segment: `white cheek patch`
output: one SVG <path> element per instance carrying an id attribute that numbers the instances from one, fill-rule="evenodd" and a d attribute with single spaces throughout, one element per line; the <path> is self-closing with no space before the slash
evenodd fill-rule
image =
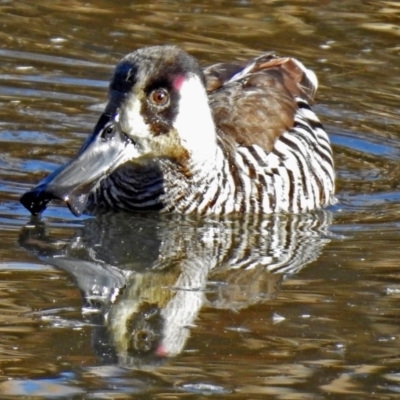
<path id="1" fill-rule="evenodd" d="M 179 76 L 175 83 L 177 87 L 179 86 L 180 101 L 178 107 L 178 113 L 173 125 L 178 133 L 181 143 L 189 152 L 194 161 L 201 161 L 208 158 L 213 151 L 215 154 L 216 144 L 216 138 L 215 127 L 208 101 L 208 97 L 203 84 L 198 76 L 193 75 L 188 77 L 183 78 Z"/>
<path id="2" fill-rule="evenodd" d="M 122 131 L 127 135 L 133 140 L 146 138 L 150 136 L 150 131 L 149 127 L 145 122 L 141 114 L 141 104 L 138 98 L 132 96 L 123 106 L 119 115 L 119 123 Z"/>
<path id="3" fill-rule="evenodd" d="M 132 96 L 122 107 L 118 117 L 119 126 L 122 132 L 128 136 L 135 144 L 134 150 L 130 151 L 130 157 L 131 159 L 139 157 L 141 155 L 148 154 L 151 150 L 153 137 L 149 125 L 146 124 L 142 115 L 141 114 L 141 104 L 139 99 Z"/>

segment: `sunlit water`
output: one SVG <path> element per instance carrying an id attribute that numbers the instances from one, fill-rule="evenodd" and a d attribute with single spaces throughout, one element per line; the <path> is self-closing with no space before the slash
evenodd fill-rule
<path id="1" fill-rule="evenodd" d="M 400 391 L 400 217 L 400 120 L 399 116 L 400 50 L 400 3 L 393 1 L 186 1 L 131 1 L 61 1 L 0 2 L 0 202 L 0 299 L 0 397 L 10 395 L 87 398 L 198 398 L 218 394 L 220 398 L 335 399 L 397 398 Z M 32 220 L 17 200 L 22 193 L 74 154 L 100 115 L 112 67 L 123 55 L 137 47 L 165 42 L 178 44 L 196 56 L 205 65 L 210 62 L 244 59 L 268 50 L 297 57 L 316 72 L 321 83 L 315 108 L 328 130 L 334 146 L 339 203 L 326 212 L 308 216 L 214 220 L 146 215 L 75 219 L 62 204 L 51 205 L 40 220 Z"/>

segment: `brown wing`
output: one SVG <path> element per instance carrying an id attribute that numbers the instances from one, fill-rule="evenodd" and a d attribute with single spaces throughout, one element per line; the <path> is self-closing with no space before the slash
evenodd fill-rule
<path id="1" fill-rule="evenodd" d="M 272 150 L 276 141 L 283 132 L 293 127 L 295 113 L 298 107 L 294 96 L 302 97 L 306 102 L 312 100 L 316 90 L 316 80 L 312 78 L 312 73 L 307 74 L 307 70 L 298 62 L 290 58 L 278 58 L 272 54 L 266 54 L 255 59 L 245 66 L 238 64 L 218 64 L 205 69 L 205 74 L 210 103 L 217 127 L 223 134 L 231 136 L 239 145 L 246 146 L 256 144 L 268 152 Z"/>

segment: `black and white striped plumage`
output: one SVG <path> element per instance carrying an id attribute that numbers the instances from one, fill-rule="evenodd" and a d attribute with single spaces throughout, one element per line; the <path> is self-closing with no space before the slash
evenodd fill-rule
<path id="1" fill-rule="evenodd" d="M 109 102 L 93 133 L 87 140 L 75 159 L 51 175 L 20 199 L 33 214 L 41 213 L 52 198 L 64 199 L 74 214 L 105 209 L 139 210 L 152 209 L 183 213 L 218 214 L 241 213 L 305 212 L 329 205 L 334 199 L 334 169 L 329 139 L 317 117 L 308 105 L 316 92 L 317 82 L 315 74 L 293 58 L 279 58 L 272 54 L 265 54 L 245 64 L 217 64 L 202 71 L 194 58 L 175 46 L 159 46 L 140 49 L 124 57 L 117 66 L 110 85 Z"/>

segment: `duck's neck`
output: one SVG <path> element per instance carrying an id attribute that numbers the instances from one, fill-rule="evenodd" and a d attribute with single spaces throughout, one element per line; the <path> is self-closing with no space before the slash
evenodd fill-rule
<path id="1" fill-rule="evenodd" d="M 206 208 L 221 202 L 218 193 L 225 190 L 224 186 L 230 186 L 230 182 L 224 182 L 224 176 L 226 176 L 227 162 L 220 147 L 216 145 L 208 154 L 207 159 L 191 159 L 187 168 L 178 172 L 175 166 L 168 162 L 163 165 L 163 180 L 164 192 L 161 199 L 166 211 L 177 211 L 181 213 L 186 213 L 197 212 L 202 213 Z"/>

